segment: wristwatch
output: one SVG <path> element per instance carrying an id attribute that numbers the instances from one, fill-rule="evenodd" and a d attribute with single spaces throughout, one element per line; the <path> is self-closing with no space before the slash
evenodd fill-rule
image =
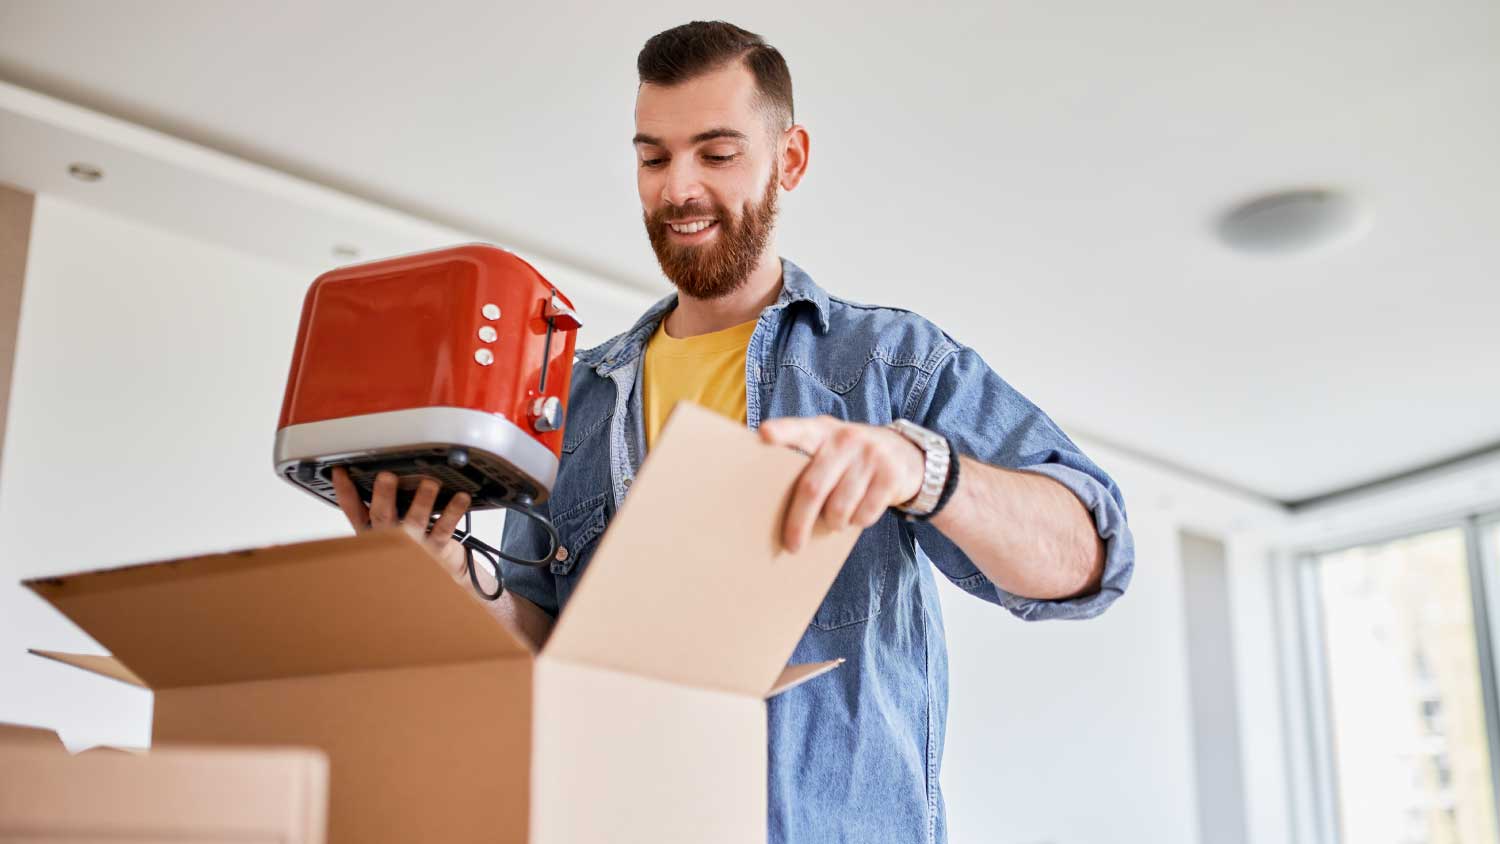
<path id="1" fill-rule="evenodd" d="M 951 459 L 948 439 L 923 427 L 904 419 L 896 419 L 887 426 L 921 448 L 925 457 L 922 485 L 916 496 L 894 508 L 910 516 L 921 518 L 932 514 L 938 504 L 948 479 Z"/>

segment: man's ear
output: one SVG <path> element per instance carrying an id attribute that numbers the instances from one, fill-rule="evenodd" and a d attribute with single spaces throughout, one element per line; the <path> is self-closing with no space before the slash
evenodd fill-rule
<path id="1" fill-rule="evenodd" d="M 783 190 L 791 191 L 799 184 L 806 172 L 809 156 L 809 135 L 805 127 L 800 124 L 795 124 L 781 133 L 778 153 L 781 167 L 779 185 Z"/>

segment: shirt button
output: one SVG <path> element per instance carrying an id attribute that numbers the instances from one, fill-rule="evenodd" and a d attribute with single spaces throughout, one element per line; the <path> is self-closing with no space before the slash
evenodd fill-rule
<path id="1" fill-rule="evenodd" d="M 633 478 L 628 476 L 624 479 L 623 483 L 626 488 L 628 488 L 632 485 Z"/>
<path id="2" fill-rule="evenodd" d="M 559 561 L 566 561 L 569 557 L 569 550 L 564 546 L 559 545 L 559 546 L 555 554 L 555 559 Z"/>

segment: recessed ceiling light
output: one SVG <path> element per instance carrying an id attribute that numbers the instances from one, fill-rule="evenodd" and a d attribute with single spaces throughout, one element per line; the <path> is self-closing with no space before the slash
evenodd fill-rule
<path id="1" fill-rule="evenodd" d="M 96 182 L 103 178 L 103 173 L 101 169 L 93 165 L 80 162 L 75 162 L 70 165 L 67 172 L 72 176 L 84 182 Z"/>
<path id="2" fill-rule="evenodd" d="M 335 257 L 347 259 L 351 259 L 359 257 L 360 253 L 358 247 L 348 244 L 337 244 L 332 247 L 332 252 Z"/>
<path id="3" fill-rule="evenodd" d="M 1285 255 L 1303 252 L 1341 242 L 1362 231 L 1362 215 L 1357 205 L 1346 193 L 1330 188 L 1296 188 L 1261 194 L 1235 204 L 1221 215 L 1217 223 L 1217 233 L 1225 244 L 1241 252 L 1264 255 Z"/>

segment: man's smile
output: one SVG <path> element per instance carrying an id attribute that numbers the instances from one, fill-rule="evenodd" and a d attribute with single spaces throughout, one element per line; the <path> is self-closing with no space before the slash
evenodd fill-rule
<path id="1" fill-rule="evenodd" d="M 708 239 L 710 232 L 717 229 L 717 221 L 707 219 L 685 222 L 668 223 L 668 228 L 672 231 L 674 240 L 683 242 L 694 243 Z"/>

